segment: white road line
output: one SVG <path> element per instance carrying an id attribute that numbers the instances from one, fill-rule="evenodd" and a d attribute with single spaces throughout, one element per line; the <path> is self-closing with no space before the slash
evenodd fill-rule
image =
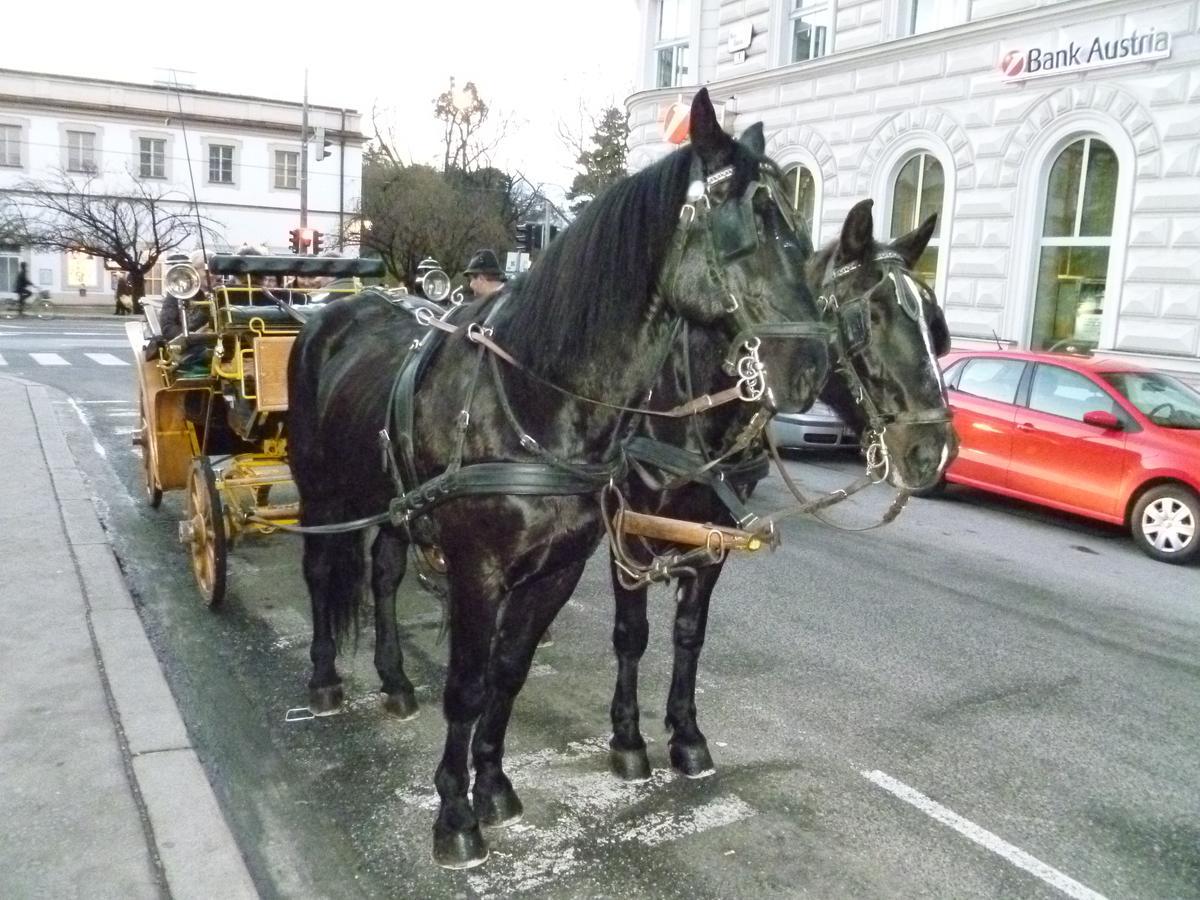
<path id="1" fill-rule="evenodd" d="M 3 356 L 4 355 L 0 355 L 0 366 L 6 366 L 7 364 Z"/>
<path id="2" fill-rule="evenodd" d="M 131 418 L 140 416 L 138 410 L 118 410 L 116 411 L 108 411 L 106 414 L 107 418 Z"/>
<path id="3" fill-rule="evenodd" d="M 98 364 L 105 366 L 129 366 L 128 362 L 113 355 L 108 353 L 85 353 L 84 355 Z"/>
<path id="4" fill-rule="evenodd" d="M 38 364 L 44 366 L 67 366 L 71 364 L 57 353 L 29 353 L 30 357 Z"/>
<path id="5" fill-rule="evenodd" d="M 903 783 L 880 771 L 861 771 L 863 776 L 885 790 L 1018 867 L 1034 875 L 1068 896 L 1080 900 L 1107 900 L 1104 896 L 1092 890 L 992 833 L 957 814 Z"/>
<path id="6" fill-rule="evenodd" d="M 79 403 L 87 405 L 106 405 L 111 404 L 128 405 L 126 406 L 132 405 L 132 401 L 121 399 L 123 400 L 80 400 Z"/>
<path id="7" fill-rule="evenodd" d="M 118 426 L 113 428 L 113 433 L 116 435 L 129 435 L 139 430 L 139 427 L 135 426 Z"/>

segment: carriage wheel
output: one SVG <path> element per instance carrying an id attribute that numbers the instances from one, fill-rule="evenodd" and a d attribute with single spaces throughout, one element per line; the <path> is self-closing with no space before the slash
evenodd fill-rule
<path id="1" fill-rule="evenodd" d="M 157 487 L 155 478 L 156 458 L 153 447 L 155 442 L 151 427 L 145 412 L 144 398 L 139 397 L 140 432 L 136 441 L 141 446 L 144 484 L 148 502 L 151 508 L 157 509 L 161 503 L 164 491 Z"/>
<path id="2" fill-rule="evenodd" d="M 227 567 L 227 535 L 223 505 L 212 467 L 205 457 L 194 460 L 189 474 L 187 505 L 187 519 L 183 524 L 181 535 L 190 548 L 192 568 L 205 605 L 215 608 L 220 605 L 225 596 Z"/>

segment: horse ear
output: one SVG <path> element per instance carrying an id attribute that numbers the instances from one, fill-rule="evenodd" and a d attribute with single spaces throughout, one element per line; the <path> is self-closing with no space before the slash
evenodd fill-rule
<path id="1" fill-rule="evenodd" d="M 869 198 L 857 203 L 850 211 L 845 221 L 839 245 L 839 252 L 842 259 L 857 260 L 864 258 L 873 245 L 873 200 Z"/>
<path id="2" fill-rule="evenodd" d="M 903 256 L 909 269 L 913 267 L 924 251 L 933 235 L 937 220 L 937 214 L 933 213 L 913 231 L 896 239 L 892 243 L 892 248 Z"/>
<path id="3" fill-rule="evenodd" d="M 694 97 L 690 111 L 690 138 L 693 146 L 704 162 L 712 162 L 729 140 L 717 120 L 715 111 L 706 88 L 701 88 Z"/>
<path id="4" fill-rule="evenodd" d="M 765 138 L 764 134 L 763 123 L 760 121 L 751 125 L 744 131 L 739 140 L 745 146 L 757 156 L 761 157 L 765 155 Z"/>

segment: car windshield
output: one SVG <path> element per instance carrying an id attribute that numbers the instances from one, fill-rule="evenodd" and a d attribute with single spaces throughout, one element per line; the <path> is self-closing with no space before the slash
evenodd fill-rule
<path id="1" fill-rule="evenodd" d="M 1200 393 L 1173 377 L 1158 373 L 1144 372 L 1113 372 L 1102 373 L 1102 377 L 1154 423 L 1167 428 L 1188 429 L 1200 429 Z"/>

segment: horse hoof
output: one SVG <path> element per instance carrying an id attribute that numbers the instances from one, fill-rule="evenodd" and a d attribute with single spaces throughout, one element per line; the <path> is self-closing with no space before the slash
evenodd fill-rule
<path id="1" fill-rule="evenodd" d="M 481 824 L 487 827 L 501 828 L 515 824 L 520 821 L 523 815 L 523 806 L 514 789 L 509 785 L 501 791 L 476 798 L 474 806 L 476 815 Z"/>
<path id="2" fill-rule="evenodd" d="M 489 850 L 478 825 L 464 831 L 440 832 L 435 826 L 433 855 L 436 865 L 448 869 L 467 869 L 481 864 L 488 858 Z"/>
<path id="3" fill-rule="evenodd" d="M 328 716 L 340 712 L 344 698 L 344 692 L 341 684 L 317 688 L 310 688 L 309 710 L 316 716 Z"/>
<path id="4" fill-rule="evenodd" d="M 610 745 L 610 753 L 609 758 L 611 771 L 620 779 L 629 782 L 641 782 L 648 781 L 651 775 L 651 769 L 645 748 L 632 749 L 621 749 Z"/>
<path id="5" fill-rule="evenodd" d="M 687 778 L 698 779 L 707 777 L 715 773 L 715 766 L 706 744 L 700 743 L 687 745 L 671 744 L 670 749 L 670 759 L 672 767 Z"/>
<path id="6" fill-rule="evenodd" d="M 410 692 L 391 693 L 381 692 L 382 705 L 386 713 L 402 721 L 410 720 L 416 717 L 420 711 L 414 695 Z"/>

